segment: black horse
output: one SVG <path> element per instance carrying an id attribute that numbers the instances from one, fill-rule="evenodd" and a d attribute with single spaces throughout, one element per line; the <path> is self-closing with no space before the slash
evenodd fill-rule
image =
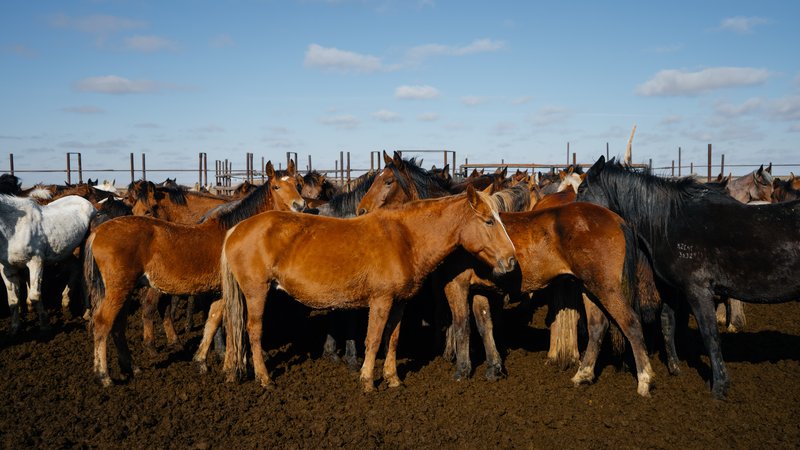
<path id="1" fill-rule="evenodd" d="M 621 216 L 638 234 L 648 250 L 656 275 L 686 299 L 693 312 L 710 358 L 713 378 L 712 392 L 716 398 L 724 398 L 729 385 L 729 378 L 723 361 L 715 318 L 714 295 L 736 298 L 750 303 L 777 303 L 800 299 L 800 205 L 800 201 L 754 206 L 746 206 L 727 196 L 718 189 L 710 188 L 688 177 L 674 181 L 631 170 L 613 161 L 606 162 L 602 155 L 589 171 L 577 194 L 577 201 L 588 201 L 607 207 Z"/>

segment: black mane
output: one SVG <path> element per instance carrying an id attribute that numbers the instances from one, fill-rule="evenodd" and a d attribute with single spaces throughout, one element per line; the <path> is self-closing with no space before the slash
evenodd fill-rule
<path id="1" fill-rule="evenodd" d="M 417 165 L 415 157 L 407 160 L 403 160 L 403 166 L 405 171 L 411 179 L 418 194 L 421 199 L 450 195 L 450 189 L 451 183 L 433 173 L 428 171 Z M 393 163 L 388 163 L 384 167 L 393 171 L 395 179 L 406 193 L 409 193 L 409 186 L 406 178 L 399 167 Z"/>
<path id="2" fill-rule="evenodd" d="M 258 187 L 249 194 L 240 200 L 230 203 L 230 207 L 222 209 L 218 216 L 218 221 L 223 228 L 227 229 L 231 228 L 240 222 L 264 210 L 264 205 L 271 201 L 271 193 L 269 181 Z"/>
<path id="3" fill-rule="evenodd" d="M 352 187 L 350 192 L 341 192 L 337 194 L 326 204 L 319 208 L 321 214 L 336 217 L 346 217 L 355 215 L 357 206 L 372 185 L 377 175 L 374 171 L 365 175 L 356 185 Z"/>

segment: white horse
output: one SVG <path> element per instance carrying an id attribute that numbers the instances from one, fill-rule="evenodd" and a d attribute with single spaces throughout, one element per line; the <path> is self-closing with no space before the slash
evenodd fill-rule
<path id="1" fill-rule="evenodd" d="M 35 304 L 38 312 L 41 330 L 46 330 L 48 326 L 47 315 L 41 301 L 41 283 L 44 264 L 58 262 L 67 259 L 86 237 L 90 222 L 97 211 L 89 201 L 79 196 L 67 196 L 41 207 L 34 199 L 0 195 L 0 267 L 6 288 L 8 301 L 11 312 L 11 333 L 16 334 L 19 328 L 19 315 L 20 271 L 26 267 L 29 271 L 28 297 L 30 304 Z"/>

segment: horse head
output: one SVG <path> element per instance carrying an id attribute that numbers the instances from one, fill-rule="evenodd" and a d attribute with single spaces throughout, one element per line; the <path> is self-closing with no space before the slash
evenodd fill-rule
<path id="1" fill-rule="evenodd" d="M 306 207 L 306 203 L 300 193 L 302 187 L 301 180 L 296 171 L 294 161 L 290 160 L 288 164 L 287 169 L 282 175 L 277 175 L 273 165 L 269 160 L 266 166 L 267 182 L 269 184 L 270 194 L 273 204 L 273 209 L 278 210 L 291 210 L 297 212 L 303 211 Z"/>
<path id="2" fill-rule="evenodd" d="M 403 160 L 398 152 L 394 152 L 394 156 L 390 158 L 384 150 L 383 154 L 385 165 L 382 171 L 377 175 L 370 188 L 356 207 L 357 215 L 362 215 L 378 208 L 395 205 L 422 198 L 417 190 L 409 172 L 412 168 Z"/>
<path id="3" fill-rule="evenodd" d="M 516 266 L 516 258 L 514 245 L 507 233 L 490 197 L 487 193 L 476 190 L 473 186 L 469 185 L 466 190 L 466 199 L 469 205 L 468 217 L 463 221 L 459 238 L 459 244 L 466 250 L 493 268 L 494 275 L 498 276 L 512 271 Z"/>

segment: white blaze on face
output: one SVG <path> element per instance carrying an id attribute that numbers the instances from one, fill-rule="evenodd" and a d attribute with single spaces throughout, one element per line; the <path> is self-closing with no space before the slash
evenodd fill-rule
<path id="1" fill-rule="evenodd" d="M 289 177 L 287 176 L 283 176 L 282 178 L 281 176 L 281 181 L 288 181 L 289 179 Z"/>
<path id="2" fill-rule="evenodd" d="M 498 213 L 493 209 L 492 210 L 492 214 L 495 221 L 501 226 L 504 233 L 507 239 L 508 239 L 512 246 L 514 253 L 516 253 L 516 250 L 513 242 L 510 238 L 504 225 L 500 218 Z"/>

